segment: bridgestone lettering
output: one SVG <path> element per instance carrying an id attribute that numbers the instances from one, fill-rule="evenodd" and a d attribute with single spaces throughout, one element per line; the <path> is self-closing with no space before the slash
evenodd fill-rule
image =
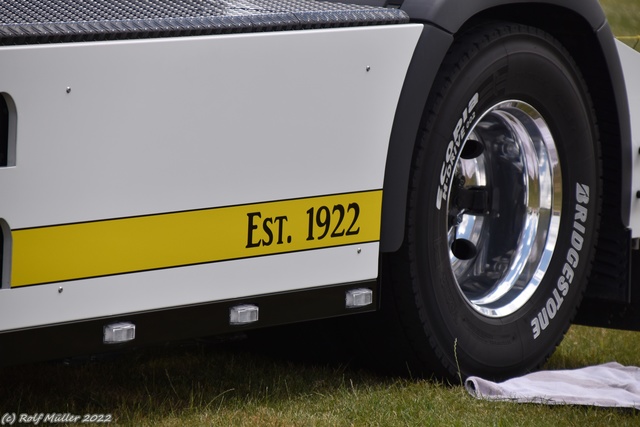
<path id="1" fill-rule="evenodd" d="M 565 264 L 562 269 L 562 274 L 557 280 L 556 287 L 552 290 L 552 295 L 537 315 L 531 321 L 532 330 L 534 339 L 537 339 L 555 317 L 563 303 L 564 299 L 567 295 L 574 278 L 574 272 L 580 262 L 580 253 L 583 248 L 585 230 L 585 225 L 588 214 L 589 192 L 589 186 L 578 183 L 576 186 L 576 197 L 577 203 L 575 207 L 573 230 L 570 238 L 571 246 L 567 252 Z"/>

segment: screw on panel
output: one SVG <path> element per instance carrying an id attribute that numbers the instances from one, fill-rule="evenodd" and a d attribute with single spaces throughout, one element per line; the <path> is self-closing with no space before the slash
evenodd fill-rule
<path id="1" fill-rule="evenodd" d="M 59 287 L 58 289 L 58 293 L 62 293 L 63 291 L 63 287 Z"/>
<path id="2" fill-rule="evenodd" d="M 66 89 L 66 93 L 69 94 L 71 91 L 71 87 L 67 87 Z"/>
<path id="3" fill-rule="evenodd" d="M 357 253 L 360 254 L 362 250 L 360 249 L 362 248 L 357 248 Z"/>
<path id="4" fill-rule="evenodd" d="M 371 69 L 371 67 L 370 66 L 366 66 L 366 70 L 368 73 Z"/>

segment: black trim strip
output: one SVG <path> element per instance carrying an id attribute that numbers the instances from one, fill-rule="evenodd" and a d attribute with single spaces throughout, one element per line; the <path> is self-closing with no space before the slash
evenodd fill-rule
<path id="1" fill-rule="evenodd" d="M 126 314 L 71 323 L 0 333 L 0 365 L 9 365 L 70 357 L 104 353 L 172 341 L 239 332 L 266 327 L 374 311 L 378 308 L 379 290 L 377 280 L 369 281 L 238 299 L 222 301 L 148 312 Z M 120 321 L 133 322 L 136 326 L 136 337 L 132 342 L 121 344 L 103 344 L 103 326 Z M 259 321 L 242 326 L 229 326 L 229 308 L 240 304 L 253 304 L 259 306 Z M 349 289 L 368 288 L 373 291 L 373 303 L 365 307 L 350 309 L 345 308 L 345 294 Z"/>
<path id="2" fill-rule="evenodd" d="M 408 185 L 414 147 L 419 134 L 420 121 L 432 86 L 442 61 L 453 40 L 453 36 L 435 27 L 425 25 L 413 55 L 404 83 L 395 114 L 386 163 L 383 190 L 381 237 L 381 252 L 394 252 L 402 245 L 404 237 Z"/>
<path id="3" fill-rule="evenodd" d="M 9 165 L 8 155 L 9 151 L 9 110 L 4 94 L 0 93 L 0 167 L 5 167 Z"/>

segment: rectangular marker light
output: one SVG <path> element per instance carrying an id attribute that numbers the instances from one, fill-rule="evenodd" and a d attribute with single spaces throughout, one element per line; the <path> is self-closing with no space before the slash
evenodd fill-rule
<path id="1" fill-rule="evenodd" d="M 103 342 L 106 344 L 110 344 L 127 342 L 135 339 L 135 324 L 128 322 L 120 322 L 118 323 L 111 324 L 104 326 L 103 331 Z"/>
<path id="2" fill-rule="evenodd" d="M 363 288 L 354 289 L 347 291 L 346 296 L 346 308 L 356 308 L 366 306 L 372 304 L 373 300 L 373 293 L 371 289 Z"/>
<path id="3" fill-rule="evenodd" d="M 259 315 L 259 308 L 254 305 L 247 304 L 235 306 L 230 308 L 230 325 L 242 325 L 258 321 Z"/>

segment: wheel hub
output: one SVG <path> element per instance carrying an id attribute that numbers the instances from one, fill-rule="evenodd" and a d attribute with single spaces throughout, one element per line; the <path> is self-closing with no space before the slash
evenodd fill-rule
<path id="1" fill-rule="evenodd" d="M 470 130 L 455 167 L 455 174 L 448 199 L 448 235 L 450 264 L 459 290 L 470 305 L 481 314 L 495 318 L 507 316 L 515 312 L 529 301 L 539 285 L 553 253 L 557 239 L 561 211 L 562 191 L 562 180 L 555 142 L 547 123 L 536 109 L 522 101 L 510 100 L 499 103 L 483 113 Z"/>

